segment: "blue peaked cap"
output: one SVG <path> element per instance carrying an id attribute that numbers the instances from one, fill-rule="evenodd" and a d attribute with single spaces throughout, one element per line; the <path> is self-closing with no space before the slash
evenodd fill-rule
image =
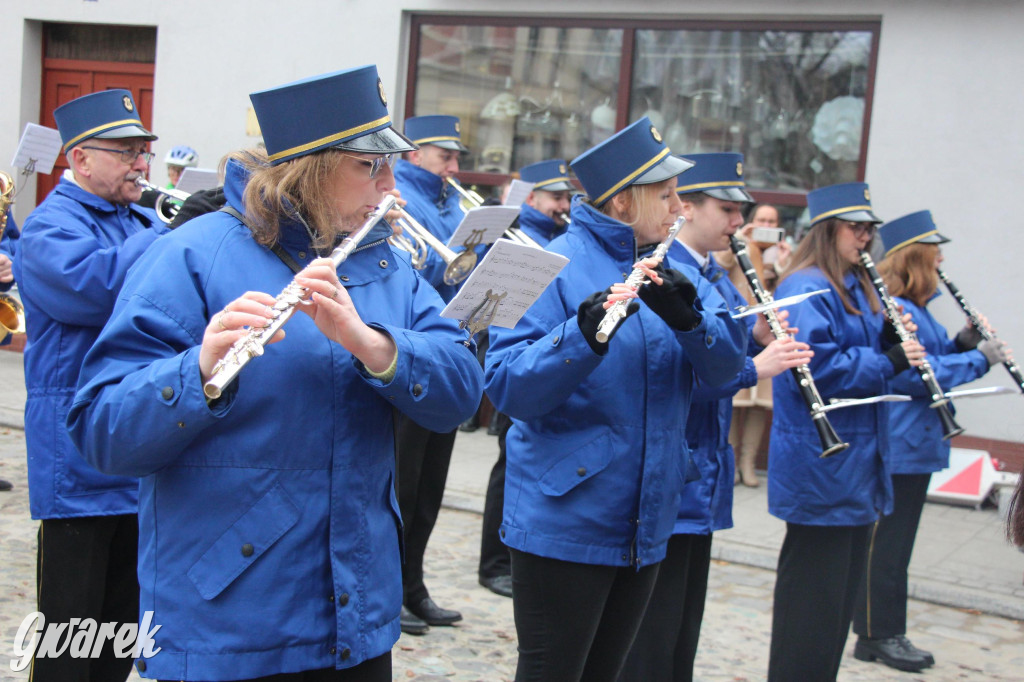
<path id="1" fill-rule="evenodd" d="M 426 115 L 409 118 L 405 122 L 404 131 L 407 136 L 418 145 L 432 145 L 455 151 L 466 152 L 470 150 L 461 143 L 460 123 L 458 117 L 445 115 Z"/>
<path id="2" fill-rule="evenodd" d="M 723 201 L 742 202 L 754 202 L 753 198 L 746 190 L 743 175 L 743 155 L 738 153 L 703 153 L 699 154 L 688 154 L 685 158 L 696 164 L 680 182 L 676 189 L 677 194 L 703 193 Z"/>
<path id="3" fill-rule="evenodd" d="M 562 159 L 551 159 L 524 166 L 519 172 L 522 180 L 533 184 L 533 190 L 556 191 L 576 190 L 568 175 L 568 167 L 566 161 Z"/>
<path id="4" fill-rule="evenodd" d="M 359 152 L 384 154 L 416 150 L 416 146 L 393 128 L 382 83 L 374 64 L 321 75 L 249 94 L 261 130 L 271 166 L 328 148 L 337 148 Z"/>
<path id="5" fill-rule="evenodd" d="M 633 184 L 651 184 L 672 178 L 692 167 L 693 163 L 680 157 L 673 156 L 649 118 L 645 116 L 574 159 L 570 164 L 572 168 L 594 206 L 600 207 L 616 194 Z"/>
<path id="6" fill-rule="evenodd" d="M 853 222 L 862 222 L 879 223 L 883 222 L 872 211 L 869 188 L 866 183 L 855 182 L 832 185 L 810 191 L 807 195 L 807 202 L 811 225 L 833 217 Z"/>
<path id="7" fill-rule="evenodd" d="M 914 243 L 942 244 L 951 241 L 939 233 L 929 210 L 922 210 L 901 217 L 884 224 L 880 229 L 879 233 L 886 256 L 904 247 Z"/>
<path id="8" fill-rule="evenodd" d="M 152 141 L 158 138 L 144 128 L 131 92 L 124 89 L 113 89 L 88 94 L 61 105 L 54 110 L 53 114 L 64 145 L 65 153 L 78 144 L 94 137 L 109 139 L 138 137 Z"/>

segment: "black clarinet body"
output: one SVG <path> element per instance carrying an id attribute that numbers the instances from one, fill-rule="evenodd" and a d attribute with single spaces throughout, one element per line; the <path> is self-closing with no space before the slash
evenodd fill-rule
<path id="1" fill-rule="evenodd" d="M 810 371 L 805 364 L 790 369 L 817 431 L 822 447 L 821 458 L 828 457 L 849 447 L 849 443 L 842 441 L 828 419 L 827 413 L 822 410 L 824 403 L 817 389 Z M 767 304 L 773 301 L 772 295 L 764 289 L 747 252 L 745 243 L 734 236 L 730 236 L 730 246 L 758 304 Z M 778 340 L 788 336 L 778 319 L 775 310 L 769 308 L 764 313 L 773 334 Z"/>
<path id="2" fill-rule="evenodd" d="M 937 268 L 938 276 L 966 315 L 968 319 L 981 335 L 983 339 L 992 340 L 997 337 L 983 324 L 980 314 L 965 298 L 960 291 L 941 268 Z M 1002 363 L 1020 389 L 1024 394 L 1024 375 L 1016 362 L 1008 360 Z"/>
<path id="3" fill-rule="evenodd" d="M 930 407 L 936 411 L 942 425 L 943 439 L 947 440 L 963 432 L 963 428 L 957 424 L 949 407 L 949 400 L 935 378 L 934 370 L 925 358 L 921 364 L 915 368 L 930 394 Z M 916 340 L 916 336 L 907 330 L 903 323 L 899 308 L 890 294 L 868 251 L 860 251 L 860 261 L 867 271 L 882 303 L 887 318 L 894 328 L 901 341 Z"/>

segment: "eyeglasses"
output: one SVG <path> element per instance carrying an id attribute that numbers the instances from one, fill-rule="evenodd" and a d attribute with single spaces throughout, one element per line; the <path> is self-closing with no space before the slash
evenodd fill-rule
<path id="1" fill-rule="evenodd" d="M 867 222 L 855 222 L 842 220 L 841 222 L 851 229 L 858 238 L 865 236 L 869 238 L 873 238 L 878 229 L 876 224 Z"/>
<path id="2" fill-rule="evenodd" d="M 342 152 L 342 155 L 353 159 L 369 169 L 369 179 L 376 179 L 385 164 L 390 168 L 394 167 L 396 160 L 396 155 L 392 153 L 377 156 L 372 159 L 366 159 Z"/>
<path id="3" fill-rule="evenodd" d="M 80 148 L 93 150 L 104 151 L 111 153 L 118 154 L 122 162 L 129 165 L 133 164 L 137 158 L 142 157 L 147 165 L 151 164 L 155 154 L 147 151 L 127 150 L 112 148 L 108 148 L 93 146 L 83 146 Z"/>

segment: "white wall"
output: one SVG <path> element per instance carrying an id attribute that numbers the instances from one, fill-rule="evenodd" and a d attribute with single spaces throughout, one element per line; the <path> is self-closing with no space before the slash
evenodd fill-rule
<path id="1" fill-rule="evenodd" d="M 673 0 L 652 0 L 629 7 L 628 18 L 647 16 L 810 19 L 836 17 L 883 19 L 866 171 L 877 213 L 886 219 L 924 208 L 932 209 L 942 232 L 956 241 L 945 248 L 947 270 L 974 304 L 990 317 L 1002 337 L 1017 345 L 1024 360 L 1024 315 L 1019 314 L 1017 277 L 1024 259 L 1024 219 L 1017 214 L 1016 197 L 1022 193 L 1024 134 L 1018 120 L 1024 107 L 1020 76 L 1024 71 L 1024 14 L 1018 1 L 923 0 L 842 2 L 838 0 Z M 355 0 L 272 2 L 265 0 L 142 2 L 135 0 L 72 2 L 65 0 L 3 0 L 0 41 L 3 93 L 0 110 L 0 168 L 7 169 L 26 121 L 38 121 L 40 68 L 39 22 L 46 21 L 157 25 L 154 128 L 161 139 L 153 145 L 159 160 L 174 144 L 188 144 L 198 149 L 203 167 L 213 167 L 223 153 L 254 142 L 244 134 L 249 92 L 319 73 L 373 62 L 378 65 L 396 121 L 402 119 L 408 32 L 404 11 L 548 15 L 553 4 L 547 0 L 496 2 L 492 0 Z M 961 402 L 958 417 L 970 434 L 1024 442 L 1020 399 L 1008 397 Z M 624 16 L 621 0 L 564 0 L 557 4 L 557 15 Z M 938 317 L 952 329 L 963 321 L 948 296 L 932 305 Z M 33 187 L 26 187 L 15 213 L 21 221 L 32 207 Z M 980 383 L 1010 385 L 1007 374 L 997 367 Z M 163 165 L 156 163 L 153 177 L 164 180 Z"/>

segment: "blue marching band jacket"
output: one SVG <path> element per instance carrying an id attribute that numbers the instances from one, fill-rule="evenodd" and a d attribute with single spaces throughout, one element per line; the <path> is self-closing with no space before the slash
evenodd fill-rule
<path id="1" fill-rule="evenodd" d="M 703 320 L 690 332 L 675 331 L 645 305 L 622 323 L 603 357 L 592 350 L 577 324 L 577 306 L 590 295 L 626 278 L 637 258 L 632 228 L 602 214 L 575 198 L 568 232 L 550 243 L 547 249 L 571 259 L 513 329 L 494 328 L 486 360 L 487 393 L 497 408 L 514 419 L 508 434 L 504 519 L 500 535 L 511 548 L 551 558 L 612 566 L 645 566 L 662 560 L 675 522 L 680 490 L 687 470 L 686 420 L 695 381 L 722 384 L 734 378 L 742 366 L 746 344 L 745 329 L 732 320 L 721 297 L 694 269 L 678 266 L 697 286 Z"/>
<path id="2" fill-rule="evenodd" d="M 748 315 L 739 321 L 748 337 L 748 352 L 741 370 L 727 382 L 717 387 L 699 382 L 695 388 L 687 422 L 687 441 L 696 474 L 690 474 L 693 479 L 683 487 L 674 534 L 707 534 L 732 527 L 732 508 L 735 465 L 733 449 L 728 440 L 732 415 L 732 397 L 741 389 L 756 385 L 758 378 L 752 357 L 762 349 L 749 337 L 756 318 Z M 701 276 L 712 284 L 725 301 L 730 311 L 748 303 L 728 278 L 726 270 L 711 256 L 706 272 Z M 687 248 L 677 241 L 668 253 L 677 262 L 699 269 L 699 265 Z"/>
<path id="3" fill-rule="evenodd" d="M 81 457 L 68 436 L 65 424 L 84 358 L 113 310 L 116 297 L 130 267 L 166 229 L 150 209 L 112 204 L 64 178 L 26 220 L 15 255 L 14 272 L 29 323 L 24 354 L 26 390 L 25 425 L 31 516 L 38 519 L 134 514 L 137 508 L 137 480 L 128 476 L 109 476 L 99 473 Z"/>
<path id="4" fill-rule="evenodd" d="M 517 224 L 524 233 L 540 245 L 545 247 L 556 237 L 565 232 L 566 228 L 555 223 L 552 218 L 525 203 L 521 205 Z"/>
<path id="5" fill-rule="evenodd" d="M 351 666 L 388 652 L 398 638 L 402 595 L 400 559 L 401 522 L 394 489 L 393 407 L 430 428 L 452 429 L 478 407 L 483 376 L 473 349 L 455 321 L 440 317 L 443 302 L 431 286 L 384 241 L 391 229 L 379 224 L 339 269 L 339 275 L 363 320 L 392 337 L 398 349 L 396 374 L 386 385 L 368 374 L 349 352 L 323 335 L 307 315 L 296 313 L 286 327 L 286 337 L 246 367 L 219 401 L 207 404 L 198 367 L 200 345 L 211 316 L 248 290 L 278 293 L 295 277 L 274 253 L 255 242 L 247 226 L 223 211 L 194 219 L 150 246 L 127 279 L 111 319 L 85 361 L 80 388 L 68 420 L 72 438 L 94 467 L 108 474 L 141 477 L 139 509 L 141 611 L 154 611 L 156 655 L 147 660 L 147 676 L 168 679 L 241 679 L 276 672 Z M 294 222 L 281 225 L 280 245 L 302 266 L 316 257 L 305 227 Z M 240 177 L 230 171 L 226 191 L 230 205 L 242 212 Z M 257 623 L 258 627 L 232 626 L 224 621 Z"/>

